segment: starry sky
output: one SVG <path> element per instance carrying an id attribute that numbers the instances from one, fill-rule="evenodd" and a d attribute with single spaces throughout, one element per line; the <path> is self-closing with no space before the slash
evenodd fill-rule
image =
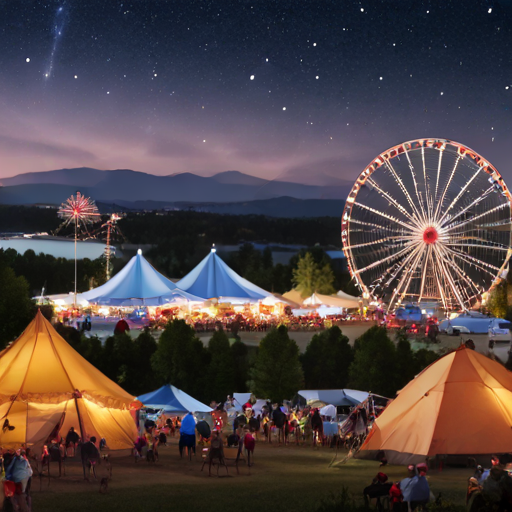
<path id="1" fill-rule="evenodd" d="M 230 169 L 265 178 L 325 184 L 343 180 L 352 181 L 374 157 L 391 146 L 407 140 L 425 137 L 449 138 L 469 146 L 493 164 L 512 183 L 512 0 L 479 1 L 363 0 L 262 0 L 252 1 L 78 0 L 72 1 L 0 0 L 0 178 L 22 173 L 83 166 L 101 169 L 127 168 L 160 175 L 189 172 L 207 176 Z"/>

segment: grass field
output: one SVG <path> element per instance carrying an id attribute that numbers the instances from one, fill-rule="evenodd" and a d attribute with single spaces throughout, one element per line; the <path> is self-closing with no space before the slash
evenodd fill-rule
<path id="1" fill-rule="evenodd" d="M 355 495 L 360 497 L 363 488 L 368 485 L 379 470 L 378 463 L 366 461 L 352 460 L 345 464 L 329 467 L 335 451 L 327 448 L 267 445 L 261 442 L 256 445 L 255 464 L 251 469 L 241 463 L 239 476 L 234 466 L 229 466 L 229 477 L 223 467 L 218 478 L 214 470 L 212 478 L 208 477 L 207 467 L 201 472 L 201 461 L 199 453 L 191 462 L 179 458 L 177 442 L 174 438 L 169 446 L 160 448 L 160 461 L 155 464 L 149 464 L 144 461 L 135 463 L 133 457 L 113 459 L 113 476 L 106 494 L 99 493 L 99 481 L 106 469 L 102 464 L 98 468 L 98 480 L 90 483 L 84 481 L 80 463 L 71 459 L 66 466 L 66 476 L 61 478 L 51 478 L 49 485 L 46 477 L 41 481 L 35 477 L 32 490 L 34 512 L 95 511 L 144 511 L 167 510 L 199 511 L 216 510 L 242 510 L 265 507 L 265 503 L 274 510 L 314 511 L 320 499 L 341 490 L 344 485 Z M 441 492 L 446 499 L 459 505 L 463 505 L 467 478 L 473 473 L 470 469 L 450 468 L 441 472 L 433 471 L 429 474 L 431 488 L 436 495 Z M 383 469 L 391 480 L 399 480 L 405 477 L 405 467 L 390 466 Z M 56 474 L 57 468 L 55 464 L 52 470 Z M 338 460 L 345 454 L 340 453 Z"/>

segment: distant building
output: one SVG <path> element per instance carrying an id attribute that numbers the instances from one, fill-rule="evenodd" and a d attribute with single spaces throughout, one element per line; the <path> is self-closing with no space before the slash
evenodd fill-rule
<path id="1" fill-rule="evenodd" d="M 12 236 L 4 238 L 0 238 L 0 249 L 15 249 L 19 254 L 23 254 L 28 250 L 32 250 L 37 254 L 43 253 L 51 255 L 58 258 L 74 259 L 74 240 L 69 238 L 51 236 L 44 234 L 36 234 L 34 235 Z M 82 259 L 87 258 L 92 260 L 101 257 L 104 253 L 106 247 L 105 243 L 95 240 L 89 240 L 85 241 L 78 241 L 77 246 L 77 259 Z"/>

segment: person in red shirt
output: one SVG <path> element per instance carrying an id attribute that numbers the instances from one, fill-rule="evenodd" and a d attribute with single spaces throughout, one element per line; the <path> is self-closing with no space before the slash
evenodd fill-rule
<path id="1" fill-rule="evenodd" d="M 248 467 L 252 465 L 251 461 L 251 457 L 254 453 L 255 443 L 255 439 L 248 426 L 246 425 L 244 428 L 244 434 L 243 441 L 245 450 L 246 448 L 248 458 L 247 463 L 248 461 Z"/>
<path id="2" fill-rule="evenodd" d="M 129 325 L 126 320 L 122 319 L 120 319 L 117 323 L 114 330 L 114 335 L 122 334 L 126 332 L 130 331 L 130 329 Z"/>

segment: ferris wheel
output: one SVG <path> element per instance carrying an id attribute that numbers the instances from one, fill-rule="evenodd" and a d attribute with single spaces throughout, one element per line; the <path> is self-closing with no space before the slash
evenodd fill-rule
<path id="1" fill-rule="evenodd" d="M 498 171 L 487 161 L 471 149 L 452 141 L 440 139 L 422 139 L 407 142 L 391 148 L 374 159 L 359 176 L 346 201 L 342 219 L 342 242 L 350 273 L 364 294 L 383 301 L 391 312 L 404 303 L 438 302 L 447 310 L 465 310 L 481 299 L 481 295 L 501 278 L 511 255 L 511 195 Z"/>

